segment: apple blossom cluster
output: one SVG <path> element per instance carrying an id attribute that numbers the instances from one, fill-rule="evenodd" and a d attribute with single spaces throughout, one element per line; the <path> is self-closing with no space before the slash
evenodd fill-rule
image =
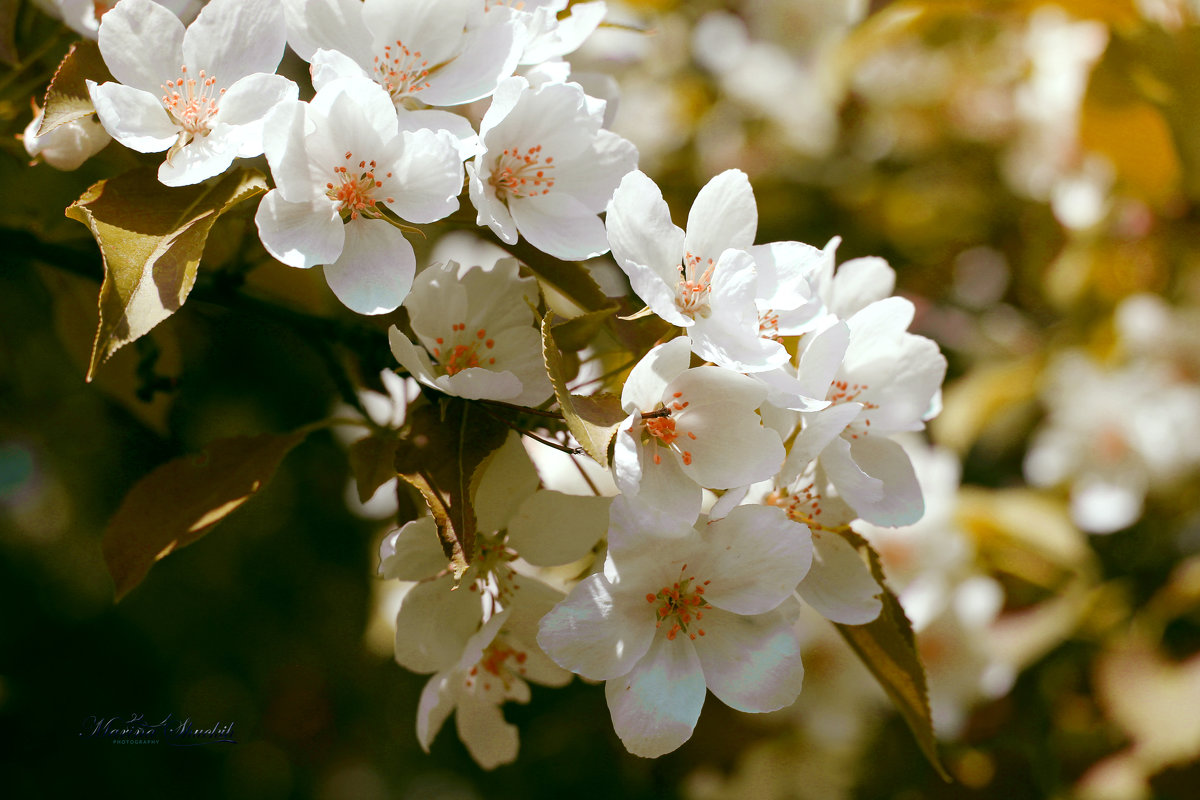
<path id="1" fill-rule="evenodd" d="M 125 148 L 163 156 L 156 175 L 166 187 L 191 186 L 222 175 L 241 159 L 264 157 L 272 180 L 253 217 L 265 252 L 291 268 L 321 267 L 332 293 L 351 311 L 368 316 L 404 310 L 387 337 L 398 367 L 420 386 L 416 404 L 521 413 L 447 502 L 428 470 L 416 469 L 431 511 L 388 535 L 381 548 L 381 575 L 407 584 L 396 622 L 395 660 L 409 670 L 432 675 L 420 699 L 416 733 L 426 749 L 453 712 L 459 736 L 479 763 L 489 768 L 516 758 L 517 730 L 503 719 L 502 703 L 529 700 L 528 681 L 559 687 L 573 675 L 604 683 L 614 728 L 629 752 L 651 758 L 676 749 L 690 738 L 708 693 L 746 713 L 776 711 L 797 699 L 804 677 L 796 618 L 803 603 L 840 625 L 864 625 L 879 617 L 884 590 L 848 526 L 856 520 L 887 527 L 912 525 L 925 508 L 911 459 L 894 437 L 918 431 L 938 412 L 946 362 L 933 342 L 908 331 L 915 307 L 893 293 L 895 272 L 879 257 L 836 263 L 837 238 L 820 248 L 793 241 L 755 243 L 759 216 L 749 178 L 736 168 L 720 173 L 699 191 L 681 230 L 655 181 L 638 170 L 635 145 L 607 129 L 609 102 L 586 93 L 564 60 L 603 21 L 604 2 L 444 0 L 212 0 L 204 6 L 121 0 L 99 17 L 96 40 L 113 80 L 87 82 L 100 127 Z M 518 241 L 594 287 L 579 261 L 609 254 L 629 283 L 635 313 L 620 320 L 664 332 L 652 346 L 625 346 L 620 365 L 568 390 L 553 369 L 545 271 L 511 257 L 484 263 L 420 263 L 411 241 L 458 212 L 465 191 L 480 234 L 522 254 Z M 585 497 L 546 489 L 521 440 L 590 454 L 612 480 Z M 584 446 L 572 397 L 610 411 L 607 435 Z M 287 47 L 310 65 L 311 92 L 276 72 Z M 590 343 L 560 348 L 583 361 L 611 358 L 597 337 Z M 462 411 L 457 449 L 481 446 Z M 407 423 L 394 418 L 394 438 L 420 446 Z M 619 301 L 591 313 L 610 325 Z"/>

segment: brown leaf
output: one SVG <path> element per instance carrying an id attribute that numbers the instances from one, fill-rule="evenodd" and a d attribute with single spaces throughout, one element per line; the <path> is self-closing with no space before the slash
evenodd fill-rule
<path id="1" fill-rule="evenodd" d="M 355 479 L 360 502 L 366 503 L 384 483 L 396 476 L 395 463 L 396 451 L 400 441 L 394 437 L 374 434 L 354 442 L 349 449 L 349 460 Z"/>
<path id="2" fill-rule="evenodd" d="M 420 491 L 437 523 L 444 551 L 451 561 L 457 579 L 467 569 L 474 554 L 476 525 L 473 501 L 482 462 L 506 440 L 508 428 L 488 414 L 457 398 L 445 398 L 437 404 L 422 405 L 410 412 L 406 433 L 396 446 L 394 466 L 397 473 Z"/>
<path id="3" fill-rule="evenodd" d="M 214 183 L 172 188 L 158 182 L 154 168 L 141 168 L 95 184 L 65 211 L 67 216 L 88 226 L 99 245 L 104 259 L 105 277 L 100 293 L 100 319 L 86 380 L 90 381 L 99 365 L 120 347 L 139 338 L 182 307 L 195 282 L 200 260 L 210 228 L 219 216 L 238 203 L 267 190 L 264 175 L 252 169 L 231 170 Z"/>
<path id="4" fill-rule="evenodd" d="M 141 479 L 128 493 L 107 527 L 102 545 L 105 561 L 116 586 L 116 600 L 120 599 L 141 582 L 153 564 L 178 549 L 195 542 L 262 488 L 274 474 L 283 458 L 308 435 L 307 428 L 286 434 L 217 439 L 201 454 L 182 457 L 163 464 Z"/>

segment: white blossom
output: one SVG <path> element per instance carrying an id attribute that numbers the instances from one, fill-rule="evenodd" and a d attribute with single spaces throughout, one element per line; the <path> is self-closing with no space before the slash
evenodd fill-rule
<path id="1" fill-rule="evenodd" d="M 279 261 L 302 269 L 322 264 L 331 289 L 346 306 L 361 314 L 379 314 L 395 310 L 409 293 L 416 270 L 414 249 L 394 223 L 396 217 L 413 223 L 430 223 L 457 210 L 463 175 L 453 136 L 428 130 L 400 131 L 391 101 L 377 85 L 361 78 L 330 82 L 308 103 L 288 103 L 272 114 L 266 153 L 277 186 L 263 198 L 255 219 L 263 245 Z"/>
<path id="2" fill-rule="evenodd" d="M 414 334 L 422 347 L 415 346 L 396 326 L 389 329 L 389 339 L 394 356 L 420 382 L 444 393 L 465 398 L 502 400 L 520 405 L 535 406 L 547 399 L 552 391 L 541 357 L 541 338 L 529 303 L 536 301 L 538 291 L 535 279 L 518 277 L 518 262 L 508 257 L 497 262 L 491 269 L 463 267 L 453 262 L 425 269 L 418 277 L 407 305 Z"/>
<path id="3" fill-rule="evenodd" d="M 605 680 L 607 700 L 617 734 L 631 753 L 652 758 L 676 749 L 691 736 L 708 690 L 729 706 L 741 711 L 766 712 L 792 704 L 804 680 L 799 641 L 787 614 L 780 608 L 807 571 L 813 554 L 807 530 L 774 508 L 742 505 L 721 520 L 700 523 L 685 536 L 664 541 L 635 514 L 626 515 L 626 529 L 610 532 L 610 550 L 603 574 L 590 575 L 542 620 L 537 643 L 558 664 L 591 680 Z"/>
<path id="4" fill-rule="evenodd" d="M 263 154 L 263 121 L 277 104 L 297 98 L 297 85 L 274 72 L 283 54 L 285 33 L 282 12 L 273 0 L 211 0 L 187 29 L 175 14 L 151 0 L 124 0 L 102 17 L 98 42 L 106 64 L 118 82 L 87 83 L 99 119 L 109 134 L 129 148 L 145 153 L 169 151 L 158 172 L 160 181 L 169 186 L 194 184 L 224 172 L 235 158 Z"/>
<path id="5" fill-rule="evenodd" d="M 512 77 L 500 85 L 480 125 L 480 152 L 468 166 L 470 198 L 478 213 L 477 224 L 489 226 L 496 235 L 509 244 L 517 243 L 518 233 L 538 249 L 563 260 L 580 260 L 608 252 L 604 225 L 597 216 L 607 205 L 620 178 L 636 166 L 637 152 L 633 144 L 602 127 L 605 103 L 588 97 L 577 84 L 547 83 L 533 89 L 524 77 Z"/>

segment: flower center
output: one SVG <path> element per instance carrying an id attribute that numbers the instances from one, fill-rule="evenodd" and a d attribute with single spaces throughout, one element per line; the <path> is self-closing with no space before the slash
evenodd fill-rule
<path id="1" fill-rule="evenodd" d="M 427 79 L 430 73 L 427 60 L 422 60 L 421 51 L 412 51 L 399 40 L 393 45 L 385 46 L 382 56 L 375 56 L 373 65 L 374 79 L 388 91 L 394 102 L 416 94 L 430 85 Z"/>
<path id="2" fill-rule="evenodd" d="M 216 78 L 200 70 L 197 78 L 189 77 L 187 65 L 180 65 L 181 76 L 173 81 L 168 81 L 161 86 L 164 92 L 161 100 L 168 113 L 181 128 L 190 141 L 192 137 L 207 135 L 210 131 L 210 122 L 218 109 L 218 99 L 226 90 L 216 88 Z"/>
<path id="3" fill-rule="evenodd" d="M 476 681 L 482 680 L 482 687 L 486 692 L 492 689 L 492 680 L 499 680 L 507 689 L 515 675 L 522 675 L 526 673 L 525 663 L 527 659 L 527 652 L 516 649 L 498 641 L 493 641 L 484 652 L 479 662 L 471 668 L 465 682 L 466 688 L 472 688 Z"/>
<path id="4" fill-rule="evenodd" d="M 383 218 L 383 212 L 377 206 L 376 192 L 382 190 L 384 180 L 393 176 L 389 171 L 381 178 L 376 175 L 376 161 L 358 160 L 357 165 L 353 165 L 354 153 L 347 151 L 344 157 L 350 166 L 342 165 L 334 168 L 334 179 L 326 184 L 326 196 L 334 202 L 343 220 L 352 220 L 361 216 L 369 218 Z M 394 197 L 383 197 L 382 202 L 395 203 Z"/>
<path id="5" fill-rule="evenodd" d="M 687 569 L 687 563 L 681 569 L 680 579 L 668 587 L 664 586 L 656 593 L 647 593 L 645 597 L 650 606 L 655 606 L 656 628 L 661 628 L 664 622 L 671 624 L 666 635 L 669 640 L 674 640 L 680 631 L 687 634 L 690 639 L 706 635 L 705 631 L 698 627 L 695 632 L 690 632 L 689 627 L 693 622 L 697 623 L 703 618 L 703 610 L 712 607 L 704 599 L 705 588 L 711 581 L 698 582 L 694 576 L 683 576 Z"/>
<path id="6" fill-rule="evenodd" d="M 547 194 L 555 184 L 555 180 L 550 174 L 554 169 L 553 156 L 542 157 L 542 144 L 527 149 L 523 154 L 517 147 L 505 149 L 498 158 L 489 180 L 495 191 L 497 199 L 504 201 L 508 197 L 520 198 Z"/>
<path id="7" fill-rule="evenodd" d="M 772 309 L 767 309 L 759 313 L 759 337 L 779 341 L 779 315 Z"/>
<path id="8" fill-rule="evenodd" d="M 486 355 L 486 351 L 494 348 L 494 339 L 488 338 L 485 328 L 478 329 L 473 336 L 467 335 L 465 322 L 452 325 L 451 341 L 448 346 L 444 337 L 435 338 L 436 346 L 432 351 L 434 356 L 444 368 L 447 375 L 454 375 L 468 368 L 481 367 L 494 365 L 496 358 Z M 484 349 L 484 358 L 480 356 L 478 349 L 481 344 Z"/>
<path id="9" fill-rule="evenodd" d="M 711 279 L 715 265 L 712 259 L 708 259 L 702 272 L 702 258 L 687 252 L 681 267 L 681 277 L 677 287 L 676 305 L 681 312 L 693 317 L 708 318 L 710 311 Z"/>
<path id="10" fill-rule="evenodd" d="M 821 498 L 820 493 L 816 490 L 813 482 L 809 481 L 806 485 L 798 486 L 793 492 L 786 489 L 777 489 L 768 494 L 764 501 L 768 505 L 772 505 L 782 508 L 790 519 L 813 527 L 821 527 L 817 520 L 823 511 L 820 506 Z"/>
<path id="11" fill-rule="evenodd" d="M 879 405 L 868 401 L 859 399 L 860 395 L 870 387 L 866 384 L 851 384 L 844 380 L 834 380 L 825 398 L 835 405 L 852 402 L 858 402 L 862 404 L 864 410 L 860 414 L 851 424 L 857 432 L 851 433 L 851 439 L 858 439 L 860 435 L 867 436 L 871 422 L 868 411 L 878 409 Z"/>
<path id="12" fill-rule="evenodd" d="M 680 437 L 680 432 L 676 430 L 677 420 L 673 417 L 673 413 L 687 408 L 691 402 L 682 399 L 683 392 L 673 392 L 671 401 L 655 411 L 643 413 L 642 420 L 644 431 L 664 445 L 679 452 L 684 465 L 690 465 L 693 460 L 693 454 L 675 443 Z M 691 431 L 685 431 L 687 438 L 693 441 L 697 440 L 697 435 Z M 655 464 L 661 464 L 661 454 L 656 452 L 653 457 Z"/>

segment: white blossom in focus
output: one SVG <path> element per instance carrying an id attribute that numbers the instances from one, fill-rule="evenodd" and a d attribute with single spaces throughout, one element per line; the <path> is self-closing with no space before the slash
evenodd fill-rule
<path id="1" fill-rule="evenodd" d="M 757 208 L 748 179 L 740 170 L 728 170 L 709 181 L 699 192 L 689 214 L 686 233 L 671 222 L 670 211 L 657 185 L 640 170 L 625 175 L 607 208 L 606 227 L 615 260 L 629 278 L 633 290 L 657 316 L 685 329 L 696 353 L 718 365 L 741 372 L 756 372 L 774 369 L 788 361 L 788 353 L 779 342 L 762 336 L 756 304 L 757 272 L 754 259 L 749 253 L 757 228 Z"/>
<path id="2" fill-rule="evenodd" d="M 516 67 L 523 39 L 511 21 L 498 15 L 485 15 L 482 1 L 472 0 L 283 0 L 290 46 L 303 59 L 310 62 L 314 87 L 318 90 L 340 78 L 365 77 L 378 83 L 388 94 L 397 109 L 402 130 L 448 130 L 459 142 L 461 156 L 468 157 L 477 139 L 467 118 L 435 107 L 456 106 L 486 98 Z"/>
<path id="3" fill-rule="evenodd" d="M 588 679 L 606 681 L 606 696 L 616 732 L 631 754 L 652 758 L 674 750 L 690 738 L 708 690 L 733 709 L 764 713 L 793 703 L 804 681 L 799 639 L 783 606 L 808 570 L 812 555 L 808 531 L 772 507 L 740 506 L 720 521 L 702 521 L 684 536 L 666 541 L 636 513 L 622 515 L 610 533 L 610 548 L 604 571 L 586 578 L 542 620 L 537 643 L 559 665 Z"/>
<path id="4" fill-rule="evenodd" d="M 533 407 L 546 400 L 552 392 L 542 359 L 540 335 L 529 303 L 537 301 L 538 289 L 534 277 L 519 278 L 517 260 L 506 257 L 490 268 L 461 266 L 453 262 L 427 268 L 418 276 L 407 304 L 413 331 L 421 347 L 417 347 L 394 325 L 388 332 L 393 354 L 405 369 L 422 383 L 444 393 L 469 399 L 493 399 Z"/>
<path id="5" fill-rule="evenodd" d="M 86 83 L 103 128 L 126 147 L 145 153 L 168 151 L 158 172 L 159 180 L 167 186 L 191 185 L 225 172 L 235 158 L 263 154 L 263 121 L 276 105 L 297 98 L 296 84 L 274 73 L 283 54 L 285 33 L 282 11 L 273 0 L 211 0 L 187 29 L 175 14 L 151 0 L 124 0 L 101 18 L 98 43 L 106 64 L 118 82 Z"/>
<path id="6" fill-rule="evenodd" d="M 394 224 L 395 217 L 414 223 L 432 223 L 457 210 L 463 175 L 453 136 L 442 131 L 399 131 L 396 114 L 385 92 L 372 82 L 360 78 L 332 82 L 319 91 L 310 103 L 283 104 L 272 116 L 266 152 L 276 187 L 263 198 L 255 219 L 263 245 L 278 260 L 292 267 L 307 268 L 322 264 L 330 288 L 348 308 L 362 314 L 380 314 L 395 310 L 409 293 L 417 267 L 412 246 Z"/>
<path id="7" fill-rule="evenodd" d="M 562 260 L 583 260 L 609 251 L 605 228 L 597 215 L 605 209 L 621 177 L 636 167 L 637 151 L 633 144 L 602 127 L 605 103 L 588 97 L 577 84 L 547 83 L 533 89 L 524 77 L 512 77 L 499 86 L 480 125 L 480 151 L 468 166 L 470 198 L 478 213 L 477 224 L 489 226 L 505 243 L 516 244 L 519 234 L 540 250 Z"/>
<path id="8" fill-rule="evenodd" d="M 781 466 L 786 455 L 777 433 L 764 427 L 756 411 L 766 399 L 766 387 L 752 378 L 714 366 L 689 367 L 691 354 L 687 337 L 680 337 L 652 349 L 632 370 L 622 390 L 622 408 L 629 416 L 617 432 L 613 462 L 614 481 L 626 497 L 637 501 L 647 519 L 668 530 L 688 530 L 700 511 L 701 487 L 719 489 L 739 487 L 771 477 Z"/>

